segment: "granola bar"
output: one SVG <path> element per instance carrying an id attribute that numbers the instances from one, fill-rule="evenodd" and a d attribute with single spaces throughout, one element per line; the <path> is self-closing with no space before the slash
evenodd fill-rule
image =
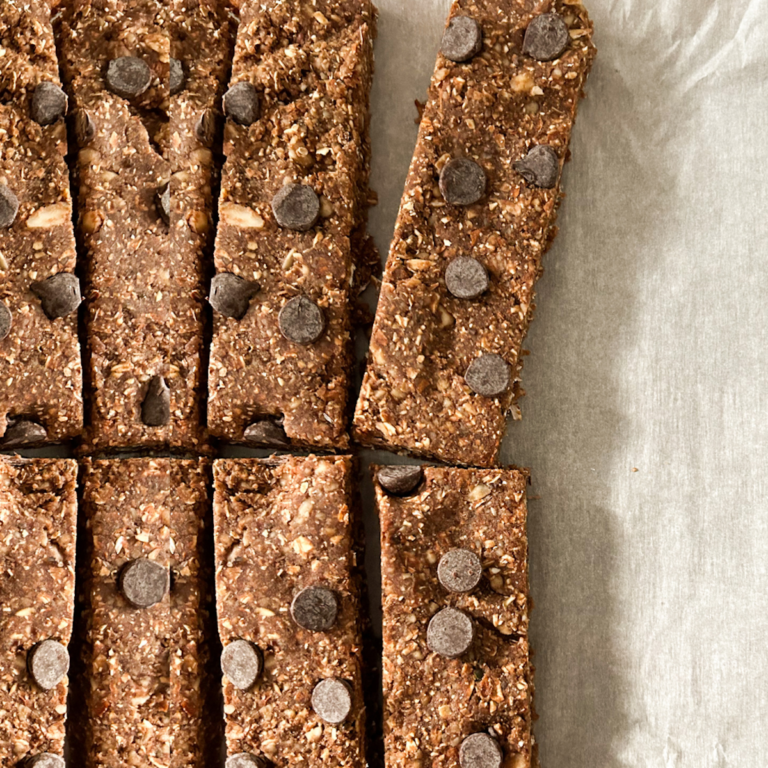
<path id="1" fill-rule="evenodd" d="M 214 463 L 214 517 L 217 605 L 223 671 L 228 767 L 255 765 L 267 759 L 275 767 L 323 764 L 364 767 L 365 716 L 361 680 L 361 640 L 354 523 L 351 512 L 352 460 L 348 457 L 309 457 L 265 460 L 220 460 Z"/>
<path id="2" fill-rule="evenodd" d="M 148 458 L 124 460 L 84 460 L 82 504 L 88 535 L 84 585 L 86 634 L 83 643 L 84 675 L 89 681 L 81 714 L 86 766 L 109 768 L 128 765 L 164 766 L 203 766 L 205 752 L 207 667 L 206 622 L 209 611 L 201 562 L 203 527 L 208 503 L 206 462 Z"/>
<path id="3" fill-rule="evenodd" d="M 567 0 L 522 4 L 513 0 L 458 0 L 453 4 L 424 113 L 384 278 L 372 336 L 367 370 L 355 414 L 353 433 L 362 443 L 434 458 L 450 464 L 496 465 L 507 414 L 521 394 L 522 345 L 534 310 L 534 285 L 542 269 L 542 256 L 554 238 L 556 212 L 561 198 L 560 179 L 580 96 L 595 53 L 591 23 L 583 6 Z"/>
<path id="4" fill-rule="evenodd" d="M 390 768 L 419 765 L 425 768 L 527 768 L 538 765 L 531 728 L 533 684 L 528 639 L 529 607 L 526 520 L 526 473 L 517 470 L 499 469 L 480 470 L 428 467 L 373 467 L 382 532 L 383 676 L 386 765 Z"/>
<path id="5" fill-rule="evenodd" d="M 20 459 L 1 458 L 0 463 L 0 765 L 18 766 L 23 760 L 48 753 L 57 756 L 63 754 L 67 700 L 69 655 L 67 651 L 73 623 L 75 575 L 76 490 L 77 462 L 64 459 Z"/>
<path id="6" fill-rule="evenodd" d="M 61 89 L 48 5 L 44 0 L 8 0 L 0 6 L 0 226 L 0 379 L 4 384 L 0 402 L 0 449 L 50 442 L 68 441 L 80 434 L 83 425 L 82 372 L 77 331 L 77 309 L 80 302 L 79 280 L 75 277 L 76 254 L 69 180 L 64 156 L 67 150 L 66 124 L 67 98 Z"/>
<path id="7" fill-rule="evenodd" d="M 347 446 L 347 404 L 351 362 L 351 332 L 355 270 L 370 263 L 370 251 L 363 233 L 369 194 L 368 96 L 372 74 L 372 44 L 376 14 L 370 0 L 291 0 L 248 0 L 242 3 L 230 90 L 224 96 L 226 161 L 223 169 L 215 259 L 216 273 L 209 297 L 215 313 L 209 377 L 208 426 L 212 434 L 227 441 L 279 447 L 296 446 L 342 448 Z"/>

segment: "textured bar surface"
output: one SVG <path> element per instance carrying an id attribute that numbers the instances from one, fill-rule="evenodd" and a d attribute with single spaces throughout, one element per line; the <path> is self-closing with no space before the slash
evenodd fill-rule
<path id="1" fill-rule="evenodd" d="M 361 681 L 361 641 L 354 525 L 351 509 L 352 460 L 347 457 L 309 457 L 265 460 L 220 460 L 214 463 L 214 517 L 218 627 L 224 647 L 238 638 L 259 645 L 264 655 L 264 673 L 250 690 L 239 690 L 225 676 L 224 689 L 228 754 L 247 752 L 268 758 L 274 767 L 324 765 L 364 767 L 365 763 L 365 717 Z M 311 632 L 295 624 L 289 611 L 294 595 L 306 587 L 320 585 L 333 589 L 340 603 L 335 625 L 327 632 Z M 311 695 L 319 681 L 335 676 L 351 684 L 353 710 L 345 723 L 337 727 L 323 722 L 311 707 Z"/>
<path id="2" fill-rule="evenodd" d="M 466 63 L 454 63 L 439 54 L 389 255 L 373 331 L 367 369 L 355 415 L 353 435 L 363 443 L 435 458 L 448 464 L 495 465 L 508 414 L 521 394 L 522 345 L 534 311 L 534 284 L 541 271 L 543 255 L 556 234 L 555 219 L 561 195 L 559 183 L 578 103 L 595 51 L 591 41 L 592 25 L 583 6 L 564 0 L 534 3 L 517 0 L 456 0 L 449 17 L 469 16 L 483 27 L 483 51 Z M 470 159 L 483 167 L 487 180 L 485 198 L 464 208 L 446 203 L 438 184 L 440 172 L 451 159 Z M 522 53 L 524 34 L 535 16 L 553 10 L 562 15 L 572 39 L 566 51 L 554 61 L 538 61 Z M 481 263 L 490 275 L 490 288 L 476 300 L 458 299 L 447 290 L 444 276 L 447 265 L 457 257 L 472 257 Z M 504 359 L 510 383 L 500 396 L 477 395 L 464 380 L 470 364 L 486 352 Z M 555 150 L 559 163 L 553 188 L 531 186 L 513 167 L 533 146 L 545 144 Z"/>
<path id="3" fill-rule="evenodd" d="M 533 683 L 527 634 L 529 607 L 526 518 L 526 473 L 502 469 L 477 470 L 425 467 L 423 481 L 410 497 L 391 496 L 375 483 L 382 530 L 383 649 L 384 726 L 387 768 L 419 765 L 425 768 L 456 768 L 460 745 L 467 736 L 492 729 L 504 753 L 504 768 L 527 768 L 538 765 L 531 730 Z M 447 606 L 470 614 L 476 631 L 473 646 L 463 655 L 452 660 L 431 651 L 426 643 L 427 627 L 432 616 Z M 437 566 L 445 552 L 458 548 L 471 550 L 480 558 L 483 569 L 482 581 L 471 593 L 452 594 L 438 581 Z"/>
<path id="4" fill-rule="evenodd" d="M 27 671 L 28 651 L 38 643 L 51 638 L 67 646 L 72 631 L 75 579 L 76 480 L 77 466 L 74 461 L 61 459 L 20 459 L 3 457 L 0 461 L 0 765 L 15 766 L 24 759 L 43 752 L 63 754 L 67 705 L 67 678 L 49 691 L 43 691 L 34 684 Z"/>
<path id="5" fill-rule="evenodd" d="M 231 442 L 244 442 L 244 429 L 266 419 L 281 432 L 286 445 L 346 448 L 351 356 L 351 330 L 356 267 L 366 270 L 371 254 L 363 233 L 369 194 L 368 96 L 372 72 L 372 45 L 375 17 L 370 0 L 328 0 L 280 2 L 242 2 L 231 84 L 250 82 L 258 89 L 262 117 L 247 128 L 228 119 L 225 129 L 225 154 L 215 255 L 216 272 L 232 272 L 259 285 L 242 320 L 215 314 L 209 378 L 208 426 L 212 434 Z M 270 206 L 274 195 L 290 182 L 311 186 L 321 201 L 319 223 L 305 233 L 279 228 Z M 281 336 L 277 316 L 287 301 L 300 295 L 310 298 L 324 314 L 325 328 L 319 340 L 307 345 L 297 344 Z"/>
<path id="6" fill-rule="evenodd" d="M 67 150 L 66 124 L 62 118 L 45 127 L 31 119 L 32 96 L 37 85 L 45 82 L 60 85 L 57 60 L 48 6 L 44 0 L 7 0 L 0 6 L 0 181 L 18 197 L 19 209 L 12 225 L 0 229 L 0 300 L 11 313 L 12 323 L 9 334 L 0 340 L 0 379 L 4 384 L 0 400 L 0 438 L 18 420 L 32 420 L 46 429 L 48 442 L 62 442 L 80 435 L 83 423 L 82 376 L 76 312 L 51 320 L 43 310 L 40 299 L 30 290 L 30 284 L 62 272 L 72 273 L 75 269 L 76 257 L 69 178 L 64 157 Z"/>

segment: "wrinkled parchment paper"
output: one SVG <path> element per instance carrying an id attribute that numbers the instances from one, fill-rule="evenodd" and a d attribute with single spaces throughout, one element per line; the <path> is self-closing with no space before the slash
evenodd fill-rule
<path id="1" fill-rule="evenodd" d="M 531 468 L 530 543 L 539 740 L 543 768 L 766 768 L 768 762 L 768 182 L 768 0 L 585 0 L 595 22 L 599 54 L 577 122 L 560 218 L 561 234 L 546 259 L 524 375 L 523 421 L 511 424 L 503 460 Z M 451 0 L 378 0 L 380 19 L 373 103 L 374 186 L 382 201 L 371 217 L 371 230 L 386 255 L 416 135 L 414 99 L 424 99 Z M 378 582 L 377 530 L 367 485 L 370 581 Z"/>

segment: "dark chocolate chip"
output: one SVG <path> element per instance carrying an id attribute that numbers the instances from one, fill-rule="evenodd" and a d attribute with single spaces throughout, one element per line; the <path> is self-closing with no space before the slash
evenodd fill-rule
<path id="1" fill-rule="evenodd" d="M 476 299 L 489 289 L 489 276 L 486 267 L 475 259 L 468 257 L 458 257 L 449 264 L 445 273 L 446 286 L 450 293 L 459 299 Z"/>
<path id="2" fill-rule="evenodd" d="M 335 625 L 338 612 L 338 599 L 334 591 L 326 587 L 316 585 L 305 588 L 295 595 L 290 608 L 292 617 L 297 624 L 305 629 L 315 632 L 328 631 Z"/>
<path id="3" fill-rule="evenodd" d="M 462 768 L 501 768 L 503 760 L 503 751 L 497 740 L 486 733 L 476 733 L 469 736 L 462 742 L 459 752 L 459 763 Z"/>
<path id="4" fill-rule="evenodd" d="M 34 446 L 46 441 L 47 437 L 47 430 L 41 425 L 32 421 L 23 419 L 13 420 L 9 420 L 4 436 L 0 439 L 0 448 L 5 449 Z"/>
<path id="5" fill-rule="evenodd" d="M 260 648 L 252 643 L 242 639 L 237 639 L 225 646 L 221 655 L 221 667 L 222 671 L 237 689 L 246 690 L 253 686 L 261 674 L 263 667 L 263 656 Z"/>
<path id="6" fill-rule="evenodd" d="M 11 311 L 8 308 L 3 302 L 0 302 L 0 340 L 4 339 L 9 335 L 12 325 L 13 320 Z"/>
<path id="7" fill-rule="evenodd" d="M 142 421 L 145 425 L 155 427 L 167 425 L 170 421 L 170 390 L 165 380 L 162 376 L 155 376 L 150 380 L 144 400 L 142 404 Z"/>
<path id="8" fill-rule="evenodd" d="M 31 99 L 30 115 L 34 121 L 43 126 L 49 126 L 65 116 L 67 111 L 68 99 L 63 90 L 53 82 L 41 82 L 36 86 Z"/>
<path id="9" fill-rule="evenodd" d="M 185 77 L 184 67 L 181 61 L 175 58 L 171 57 L 170 62 L 170 94 L 175 95 L 182 91 L 185 85 L 186 75 Z"/>
<path id="10" fill-rule="evenodd" d="M 443 36 L 441 47 L 442 54 L 451 61 L 459 63 L 468 61 L 478 54 L 483 48 L 483 38 L 482 29 L 477 21 L 467 16 L 457 16 L 451 20 Z"/>
<path id="11" fill-rule="evenodd" d="M 239 82 L 231 87 L 223 96 L 223 106 L 224 114 L 239 124 L 245 126 L 250 126 L 259 119 L 260 107 L 258 92 L 255 86 L 248 82 Z"/>
<path id="12" fill-rule="evenodd" d="M 446 163 L 441 172 L 439 184 L 442 195 L 448 204 L 463 206 L 474 204 L 483 198 L 486 190 L 486 176 L 484 170 L 475 162 L 467 158 L 457 158 Z"/>
<path id="13" fill-rule="evenodd" d="M 474 628 L 472 620 L 465 612 L 449 607 L 443 609 L 433 616 L 429 623 L 427 630 L 427 644 L 430 650 L 442 656 L 453 658 L 459 657 L 469 649 L 474 639 Z"/>
<path id="14" fill-rule="evenodd" d="M 60 318 L 65 317 L 76 311 L 82 300 L 79 279 L 72 273 L 59 273 L 41 281 L 34 282 L 30 285 L 30 289 L 40 301 L 43 310 L 50 320 Z"/>
<path id="15" fill-rule="evenodd" d="M 112 92 L 123 98 L 129 99 L 139 97 L 148 90 L 151 84 L 152 75 L 150 68 L 146 62 L 139 58 L 130 56 L 125 56 L 109 61 L 106 78 L 108 86 Z"/>
<path id="16" fill-rule="evenodd" d="M 377 475 L 377 480 L 384 490 L 389 494 L 397 496 L 406 496 L 413 492 L 422 481 L 423 477 L 423 470 L 421 466 L 388 466 L 380 469 Z"/>
<path id="17" fill-rule="evenodd" d="M 85 146 L 91 142 L 95 136 L 96 131 L 94 123 L 89 113 L 85 109 L 80 109 L 75 113 L 74 122 L 75 137 L 80 147 Z"/>
<path id="18" fill-rule="evenodd" d="M 162 220 L 166 225 L 170 224 L 171 201 L 170 194 L 170 183 L 168 183 L 155 193 L 155 203 L 158 214 Z"/>
<path id="19" fill-rule="evenodd" d="M 154 606 L 162 601 L 169 588 L 169 576 L 167 568 L 156 562 L 143 558 L 139 558 L 129 562 L 121 569 L 119 579 L 119 588 L 126 599 L 133 607 L 144 609 Z"/>
<path id="20" fill-rule="evenodd" d="M 471 363 L 465 375 L 466 384 L 476 393 L 486 397 L 496 397 L 507 391 L 511 382 L 510 366 L 497 354 L 483 354 Z"/>
<path id="21" fill-rule="evenodd" d="M 551 61 L 560 57 L 568 47 L 570 40 L 570 36 L 567 24 L 558 13 L 547 13 L 540 15 L 533 19 L 526 30 L 523 46 L 523 53 L 539 61 Z"/>
<path id="22" fill-rule="evenodd" d="M 439 581 L 448 590 L 455 593 L 464 593 L 471 592 L 479 584 L 482 577 L 482 564 L 477 554 L 468 549 L 454 549 L 445 553 L 439 561 L 437 572 Z"/>
<path id="23" fill-rule="evenodd" d="M 268 768 L 268 762 L 263 757 L 254 755 L 252 753 L 242 752 L 227 757 L 225 764 L 225 768 Z"/>
<path id="24" fill-rule="evenodd" d="M 306 345 L 317 341 L 323 333 L 325 326 L 324 316 L 320 308 L 313 302 L 305 296 L 298 296 L 289 300 L 280 311 L 278 318 L 279 327 L 283 336 L 290 341 Z"/>
<path id="25" fill-rule="evenodd" d="M 63 758 L 53 753 L 45 752 L 30 757 L 22 763 L 23 768 L 65 768 L 65 762 Z"/>
<path id="26" fill-rule="evenodd" d="M 338 725 L 346 720 L 352 710 L 352 692 L 348 683 L 337 678 L 329 678 L 318 683 L 313 690 L 311 701 L 314 712 L 324 721 L 333 725 Z"/>
<path id="27" fill-rule="evenodd" d="M 19 203 L 18 199 L 11 189 L 4 184 L 0 184 L 0 228 L 6 228 L 11 226 L 14 222 L 18 213 L 19 207 Z"/>
<path id="28" fill-rule="evenodd" d="M 244 317 L 248 310 L 251 298 L 258 292 L 259 286 L 254 282 L 248 281 L 234 273 L 224 272 L 214 276 L 211 283 L 209 302 L 214 310 L 227 317 L 240 320 Z"/>
<path id="29" fill-rule="evenodd" d="M 205 146 L 211 146 L 214 142 L 219 126 L 220 118 L 218 113 L 212 109 L 206 109 L 200 116 L 195 125 L 194 129 L 197 140 Z"/>
<path id="30" fill-rule="evenodd" d="M 529 184 L 542 188 L 550 189 L 556 187 L 560 169 L 559 159 L 557 153 L 552 147 L 545 145 L 539 145 L 532 148 L 524 159 L 514 162 L 513 167 Z"/>
<path id="31" fill-rule="evenodd" d="M 67 648 L 57 641 L 48 639 L 34 646 L 27 655 L 27 668 L 30 675 L 37 686 L 44 690 L 51 690 L 65 677 L 69 669 L 70 660 Z"/>
<path id="32" fill-rule="evenodd" d="M 244 431 L 244 437 L 245 441 L 251 444 L 259 446 L 277 448 L 286 448 L 290 447 L 290 442 L 282 426 L 271 420 L 260 420 L 249 425 Z"/>
<path id="33" fill-rule="evenodd" d="M 307 231 L 316 225 L 320 217 L 320 201 L 318 196 L 310 186 L 292 183 L 282 187 L 272 200 L 272 207 L 275 218 L 281 227 L 297 231 Z"/>

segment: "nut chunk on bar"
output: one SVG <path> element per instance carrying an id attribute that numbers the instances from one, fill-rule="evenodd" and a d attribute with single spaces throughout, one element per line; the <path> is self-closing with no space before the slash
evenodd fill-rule
<path id="1" fill-rule="evenodd" d="M 68 100 L 61 88 L 48 4 L 43 0 L 7 0 L 0 5 L 0 213 L 0 379 L 4 384 L 0 400 L 0 450 L 72 439 L 81 433 L 83 424 L 82 375 L 77 329 L 77 310 L 80 303 L 80 284 L 74 273 L 76 255 L 68 172 L 64 157 L 67 150 L 66 116 Z"/>
<path id="2" fill-rule="evenodd" d="M 317 0 L 313 3 L 276 0 L 243 0 L 231 81 L 222 103 L 226 118 L 223 167 L 215 257 L 216 271 L 208 296 L 215 315 L 209 374 L 208 426 L 212 434 L 230 442 L 285 448 L 291 446 L 339 448 L 347 447 L 347 405 L 350 380 L 354 274 L 365 251 L 362 234 L 367 208 L 369 163 L 368 106 L 371 77 L 374 10 L 370 0 Z"/>
<path id="3" fill-rule="evenodd" d="M 87 460 L 83 461 L 83 510 L 88 534 L 84 584 L 85 610 L 82 654 L 86 684 L 81 716 L 86 766 L 113 768 L 129 765 L 202 767 L 205 731 L 203 706 L 207 683 L 204 621 L 208 610 L 201 574 L 201 532 L 208 504 L 206 462 L 165 459 Z"/>
<path id="4" fill-rule="evenodd" d="M 382 537 L 384 734 L 387 766 L 393 768 L 420 765 L 426 768 L 525 768 L 538 765 L 531 728 L 533 684 L 527 633 L 529 608 L 526 519 L 526 473 L 514 470 L 475 470 L 448 468 L 384 468 L 374 468 Z"/>
<path id="5" fill-rule="evenodd" d="M 365 716 L 361 682 L 361 639 L 354 524 L 351 515 L 352 460 L 347 457 L 311 457 L 273 460 L 221 460 L 214 463 L 214 517 L 217 606 L 220 637 L 223 645 L 222 664 L 229 768 L 270 764 L 280 768 L 297 765 L 365 766 L 364 733 Z"/>
<path id="6" fill-rule="evenodd" d="M 433 458 L 450 464 L 496 465 L 507 414 L 521 395 L 522 344 L 534 311 L 534 284 L 542 268 L 542 257 L 554 237 L 556 212 L 561 197 L 560 179 L 580 96 L 593 59 L 592 26 L 582 5 L 563 0 L 523 3 L 516 0 L 458 0 L 453 5 L 429 93 L 382 286 L 366 372 L 355 415 L 354 434 L 361 442 Z"/>
<path id="7" fill-rule="evenodd" d="M 77 464 L 73 461 L 44 459 L 29 460 L 2 458 L 0 462 L 0 765 L 17 766 L 26 760 L 47 755 L 51 766 L 63 764 L 69 661 L 68 646 L 72 629 L 74 603 Z"/>

